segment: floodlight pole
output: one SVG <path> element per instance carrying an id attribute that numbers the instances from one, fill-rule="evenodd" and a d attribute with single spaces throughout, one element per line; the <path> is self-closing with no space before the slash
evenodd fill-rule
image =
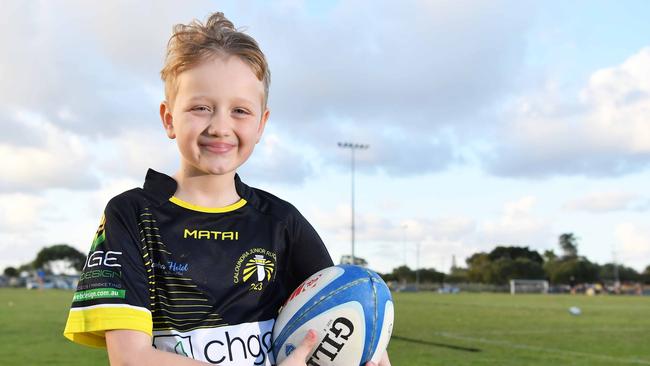
<path id="1" fill-rule="evenodd" d="M 408 226 L 408 224 L 403 224 L 402 226 L 401 224 L 402 232 L 402 240 L 403 252 L 403 256 L 404 266 L 407 267 L 407 242 L 406 237 Z"/>
<path id="2" fill-rule="evenodd" d="M 352 264 L 355 264 L 355 149 L 365 149 L 369 148 L 369 144 L 363 144 L 348 142 L 338 142 L 338 146 L 341 148 L 349 148 L 351 151 L 351 158 L 350 162 L 351 168 L 351 258 Z"/>

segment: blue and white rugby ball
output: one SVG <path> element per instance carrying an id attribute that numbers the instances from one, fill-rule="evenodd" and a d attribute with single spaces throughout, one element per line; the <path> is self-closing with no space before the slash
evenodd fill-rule
<path id="1" fill-rule="evenodd" d="M 295 348 L 299 346 L 310 329 L 318 331 L 318 342 L 307 361 L 307 365 L 328 366 L 342 366 L 365 365 L 369 360 L 378 363 L 389 342 L 393 326 L 394 312 L 391 294 L 385 283 L 375 272 L 353 265 L 338 265 L 321 270 L 306 280 L 293 292 L 282 309 L 275 323 L 273 331 L 273 351 L 277 365 L 281 363 Z"/>

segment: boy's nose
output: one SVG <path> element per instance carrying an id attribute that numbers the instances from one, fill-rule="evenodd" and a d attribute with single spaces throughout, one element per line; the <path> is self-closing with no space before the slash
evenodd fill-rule
<path id="1" fill-rule="evenodd" d="M 231 122 L 228 114 L 222 113 L 214 113 L 206 130 L 209 135 L 216 136 L 226 136 L 230 134 L 231 130 Z"/>

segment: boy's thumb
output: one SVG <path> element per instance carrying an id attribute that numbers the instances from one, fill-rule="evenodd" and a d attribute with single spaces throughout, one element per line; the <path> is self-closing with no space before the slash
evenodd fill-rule
<path id="1" fill-rule="evenodd" d="M 297 361 L 302 362 L 306 362 L 306 361 L 317 342 L 317 333 L 313 330 L 309 330 L 307 334 L 301 344 L 292 352 L 288 358 Z"/>

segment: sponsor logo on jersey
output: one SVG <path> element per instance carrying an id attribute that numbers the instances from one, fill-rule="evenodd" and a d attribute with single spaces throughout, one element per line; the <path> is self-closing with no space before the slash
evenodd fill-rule
<path id="1" fill-rule="evenodd" d="M 121 278 L 122 276 L 121 271 L 105 270 L 100 269 L 96 270 L 92 270 L 83 272 L 80 276 L 79 281 L 80 282 L 87 280 L 98 278 L 106 279 L 107 278 Z"/>
<path id="2" fill-rule="evenodd" d="M 236 284 L 242 282 L 250 285 L 250 290 L 261 291 L 266 283 L 268 283 L 275 278 L 275 270 L 277 257 L 275 253 L 263 248 L 252 248 L 243 253 L 237 260 L 233 276 L 233 282 Z"/>
<path id="3" fill-rule="evenodd" d="M 106 251 L 96 250 L 89 255 L 85 265 L 85 269 L 99 266 L 112 267 L 121 267 L 121 265 L 118 261 L 118 259 L 122 254 L 122 252 L 116 251 Z"/>
<path id="4" fill-rule="evenodd" d="M 189 263 L 183 263 L 172 261 L 168 261 L 164 263 L 158 261 L 154 261 L 152 264 L 153 268 L 158 268 L 168 273 L 182 274 L 188 271 L 190 267 Z"/>
<path id="5" fill-rule="evenodd" d="M 271 350 L 273 320 L 261 321 L 228 326 L 223 326 L 216 328 L 198 329 L 187 332 L 169 331 L 154 331 L 153 346 L 158 349 L 174 353 L 213 364 L 226 365 L 263 365 L 268 366 L 274 364 L 274 361 Z"/>
<path id="6" fill-rule="evenodd" d="M 100 220 L 100 224 L 94 237 L 93 240 L 90 251 L 95 251 L 98 245 L 102 244 L 105 240 L 106 236 L 105 231 L 105 215 L 102 215 L 101 219 Z"/>
<path id="7" fill-rule="evenodd" d="M 96 288 L 90 290 L 80 291 L 76 291 L 73 297 L 73 302 L 77 302 L 91 300 L 106 298 L 118 298 L 125 299 L 126 290 L 115 289 L 111 288 Z"/>
<path id="8" fill-rule="evenodd" d="M 187 357 L 194 358 L 194 354 L 190 335 L 185 336 L 174 334 L 170 334 L 168 335 L 160 335 L 154 336 L 153 341 L 153 347 L 161 350 L 178 354 Z"/>
<path id="9" fill-rule="evenodd" d="M 201 230 L 184 228 L 183 234 L 183 238 L 186 239 L 190 238 L 193 239 L 200 239 L 219 240 L 223 241 L 228 240 L 234 241 L 239 239 L 239 233 L 236 231 L 219 231 Z"/>

